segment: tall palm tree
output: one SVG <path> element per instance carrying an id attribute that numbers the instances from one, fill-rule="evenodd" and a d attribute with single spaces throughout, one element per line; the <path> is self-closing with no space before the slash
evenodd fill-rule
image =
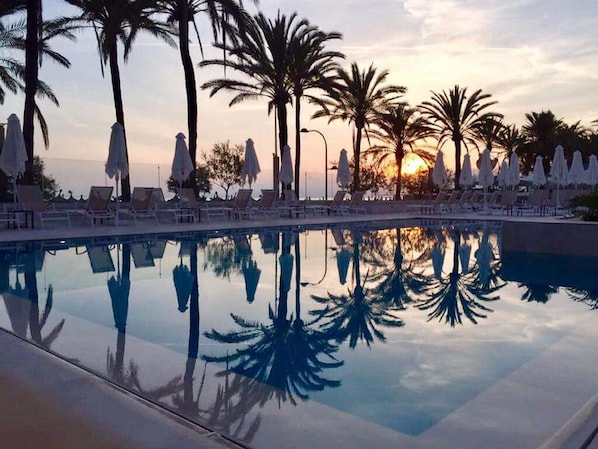
<path id="1" fill-rule="evenodd" d="M 545 169 L 548 169 L 549 162 L 556 146 L 559 142 L 559 135 L 566 126 L 562 119 L 558 119 L 549 109 L 548 111 L 525 113 L 526 121 L 522 127 L 522 132 L 526 139 L 521 156 L 521 161 L 524 169 L 530 169 L 533 165 L 537 155 L 541 155 L 545 162 Z"/>
<path id="2" fill-rule="evenodd" d="M 145 31 L 173 46 L 175 43 L 166 24 L 152 18 L 158 10 L 156 0 L 65 0 L 70 4 L 80 9 L 82 13 L 73 19 L 76 23 L 92 27 L 96 37 L 100 59 L 102 74 L 104 76 L 104 65 L 108 63 L 110 71 L 116 119 L 125 129 L 124 110 L 121 87 L 118 44 L 119 40 L 124 45 L 124 60 L 127 61 L 134 41 L 140 31 Z M 122 195 L 124 201 L 128 201 L 130 197 L 130 180 L 128 176 L 121 179 Z"/>
<path id="3" fill-rule="evenodd" d="M 393 157 L 396 165 L 397 175 L 394 199 L 401 199 L 402 164 L 406 154 L 411 153 L 420 157 L 427 165 L 433 161 L 433 156 L 427 151 L 419 146 L 423 140 L 432 135 L 432 130 L 427 124 L 425 118 L 418 114 L 417 109 L 409 107 L 408 103 L 399 103 L 390 106 L 386 109 L 378 112 L 374 122 L 374 127 L 369 134 L 382 142 L 369 148 L 368 152 L 374 155 L 378 161 L 382 163 L 389 157 Z"/>
<path id="4" fill-rule="evenodd" d="M 430 121 L 430 126 L 434 129 L 438 142 L 438 146 L 442 147 L 447 140 L 452 140 L 455 148 L 455 187 L 459 190 L 459 179 L 461 171 L 461 144 L 467 149 L 468 145 L 475 145 L 475 127 L 480 123 L 489 118 L 502 118 L 502 114 L 486 111 L 489 107 L 497 103 L 496 101 L 487 101 L 492 95 L 482 93 L 481 89 L 475 91 L 468 97 L 466 88 L 455 85 L 451 90 L 440 93 L 432 92 L 432 101 L 424 101 L 420 107 L 424 115 Z"/>
<path id="5" fill-rule="evenodd" d="M 197 15 L 206 15 L 212 28 L 212 35 L 215 42 L 222 42 L 226 37 L 226 22 L 231 21 L 238 24 L 243 24 L 245 16 L 240 3 L 235 0 L 160 0 L 160 9 L 168 15 L 167 22 L 172 24 L 176 23 L 178 28 L 178 46 L 184 73 L 187 103 L 188 149 L 195 168 L 197 156 L 198 112 L 197 99 L 197 93 L 195 73 L 190 51 L 190 26 L 192 26 L 199 44 L 201 53 L 203 54 L 199 29 L 196 20 Z M 194 180 L 193 188 L 197 190 L 197 184 Z M 192 172 L 190 179 L 195 180 L 196 178 Z"/>
<path id="6" fill-rule="evenodd" d="M 52 49 L 49 44 L 50 40 L 56 37 L 63 37 L 71 40 L 75 38 L 68 18 L 58 18 L 42 22 L 39 44 L 39 55 L 38 59 L 40 65 L 45 57 L 65 68 L 70 68 L 70 62 L 66 57 Z M 4 102 L 5 93 L 1 84 L 12 93 L 19 91 L 26 93 L 26 68 L 21 62 L 9 56 L 0 57 L 0 105 Z M 26 23 L 23 19 L 7 25 L 0 22 L 0 48 L 8 52 L 17 51 L 26 51 L 26 40 L 24 36 L 26 29 Z M 51 88 L 38 78 L 37 83 L 36 98 L 41 99 L 48 99 L 58 107 L 59 103 Z M 45 147 L 49 148 L 49 133 L 47 123 L 36 101 L 34 105 L 34 113 L 40 126 Z M 34 178 L 32 161 L 30 179 Z M 28 153 L 29 160 L 34 160 L 33 155 Z"/>
<path id="7" fill-rule="evenodd" d="M 320 108 L 311 118 L 328 117 L 330 122 L 337 120 L 345 121 L 354 126 L 353 137 L 353 158 L 354 162 L 353 185 L 354 190 L 360 190 L 360 180 L 359 176 L 360 170 L 361 144 L 364 132 L 369 139 L 369 128 L 375 120 L 378 111 L 382 110 L 391 102 L 396 100 L 407 91 L 405 87 L 394 85 L 384 85 L 389 75 L 388 70 L 378 71 L 372 64 L 366 69 L 361 71 L 357 63 L 353 61 L 349 72 L 342 68 L 337 69 L 324 98 L 313 100 Z"/>
<path id="8" fill-rule="evenodd" d="M 290 42 L 291 60 L 289 67 L 289 77 L 293 95 L 295 100 L 295 193 L 299 198 L 299 190 L 301 151 L 301 100 L 307 90 L 314 89 L 326 89 L 328 84 L 327 75 L 332 71 L 338 68 L 336 58 L 344 58 L 343 54 L 337 51 L 326 50 L 325 45 L 329 40 L 342 39 L 342 35 L 337 32 L 324 33 L 314 27 L 304 28 L 300 34 L 293 36 L 295 38 Z M 314 98 L 310 94 L 307 98 Z"/>
<path id="9" fill-rule="evenodd" d="M 287 105 L 291 100 L 292 87 L 288 75 L 292 60 L 290 48 L 290 43 L 296 41 L 300 35 L 313 29 L 305 19 L 298 20 L 296 12 L 288 17 L 279 13 L 274 20 L 269 19 L 261 13 L 247 20 L 245 34 L 239 28 L 233 30 L 231 43 L 219 43 L 215 45 L 231 56 L 228 60 L 215 59 L 203 61 L 199 66 L 208 66 L 215 65 L 229 68 L 235 72 L 249 77 L 251 81 L 238 80 L 227 78 L 216 79 L 203 84 L 201 89 L 210 89 L 210 97 L 221 91 L 237 93 L 230 102 L 229 107 L 249 99 L 268 98 L 268 114 L 274 108 L 277 115 L 278 131 L 278 140 L 281 149 L 288 143 Z"/>
<path id="10" fill-rule="evenodd" d="M 34 146 L 34 130 L 35 98 L 37 91 L 38 84 L 40 39 L 42 19 L 42 4 L 41 0 L 26 0 L 26 10 L 27 14 L 26 25 L 25 72 L 24 76 L 25 84 L 25 98 L 23 118 L 23 135 L 28 157 L 26 164 L 25 178 L 30 181 L 32 177 Z"/>

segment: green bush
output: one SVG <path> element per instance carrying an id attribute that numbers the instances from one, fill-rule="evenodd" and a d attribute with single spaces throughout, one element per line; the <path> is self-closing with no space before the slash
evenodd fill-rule
<path id="1" fill-rule="evenodd" d="M 585 221 L 598 221 L 598 193 L 593 193 L 588 195 L 582 195 L 575 197 L 571 200 L 571 205 L 575 208 L 580 211 L 582 219 Z"/>

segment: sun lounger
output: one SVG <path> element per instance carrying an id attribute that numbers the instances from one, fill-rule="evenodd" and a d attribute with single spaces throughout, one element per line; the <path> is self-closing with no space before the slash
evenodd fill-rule
<path id="1" fill-rule="evenodd" d="M 284 189 L 284 200 L 276 205 L 279 212 L 279 217 L 305 217 L 305 208 L 299 201 L 296 196 L 294 191 L 289 189 Z"/>
<path id="2" fill-rule="evenodd" d="M 174 222 L 196 222 L 196 212 L 199 220 L 200 208 L 199 204 L 194 204 L 193 207 L 181 207 L 181 204 L 173 201 L 171 202 L 166 202 L 162 188 L 153 188 L 149 206 L 156 214 L 158 222 L 162 216 L 166 216 L 171 217 Z M 181 189 L 186 191 L 190 191 L 190 196 L 193 196 L 193 189 Z"/>
<path id="3" fill-rule="evenodd" d="M 240 189 L 231 204 L 227 208 L 229 215 L 236 218 L 240 219 L 247 218 L 251 219 L 255 218 L 255 215 L 253 209 L 250 204 L 252 200 L 251 193 L 252 195 L 252 189 Z"/>
<path id="4" fill-rule="evenodd" d="M 545 208 L 549 198 L 549 190 L 537 189 L 533 189 L 529 194 L 524 204 L 516 206 L 515 211 L 518 216 L 529 214 L 536 215 L 545 215 Z"/>
<path id="5" fill-rule="evenodd" d="M 155 210 L 150 207 L 150 203 L 153 193 L 154 188 L 150 187 L 134 187 L 131 197 L 130 203 L 128 207 L 123 207 L 118 210 L 119 215 L 131 216 L 137 225 L 139 219 L 147 218 L 152 219 L 157 225 L 158 223 L 157 214 Z"/>
<path id="6" fill-rule="evenodd" d="M 500 199 L 498 202 L 492 205 L 486 205 L 491 210 L 492 214 L 495 211 L 505 214 L 511 215 L 516 204 L 517 196 L 517 190 L 506 190 L 501 192 Z"/>
<path id="7" fill-rule="evenodd" d="M 348 191 L 342 190 L 338 190 L 335 194 L 332 201 L 328 206 L 328 213 L 331 215 L 348 215 L 348 209 L 344 208 L 343 205 L 344 199 Z"/>
<path id="8" fill-rule="evenodd" d="M 276 192 L 271 189 L 262 189 L 262 195 L 255 209 L 257 213 L 265 217 L 273 216 L 278 218 L 279 214 L 277 209 L 275 206 Z"/>
<path id="9" fill-rule="evenodd" d="M 16 191 L 18 202 L 24 210 L 33 212 L 34 218 L 38 218 L 41 224 L 42 229 L 45 229 L 47 222 L 64 222 L 71 228 L 71 221 L 68 211 L 62 210 L 55 210 L 51 207 L 43 200 L 41 188 L 37 185 L 16 185 Z"/>
<path id="10" fill-rule="evenodd" d="M 350 201 L 345 203 L 340 207 L 345 207 L 349 214 L 367 214 L 367 210 L 362 203 L 363 197 L 366 191 L 356 191 L 352 193 Z"/>
<path id="11" fill-rule="evenodd" d="M 89 218 L 93 227 L 96 223 L 98 220 L 101 224 L 112 221 L 116 225 L 118 225 L 118 218 L 115 212 L 110 206 L 111 197 L 113 189 L 113 186 L 91 186 L 89 195 L 86 207 L 82 210 L 77 210 L 76 213 L 82 213 Z"/>

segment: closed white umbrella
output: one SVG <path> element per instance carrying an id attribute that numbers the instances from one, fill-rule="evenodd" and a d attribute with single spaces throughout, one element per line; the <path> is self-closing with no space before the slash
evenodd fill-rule
<path id="1" fill-rule="evenodd" d="M 574 184 L 577 188 L 577 185 L 585 182 L 585 176 L 581 153 L 578 149 L 573 155 L 573 158 L 570 169 L 568 173 L 567 182 L 569 184 Z"/>
<path id="2" fill-rule="evenodd" d="M 497 176 L 497 182 L 499 187 L 504 189 L 505 186 L 506 188 L 507 183 L 507 179 L 509 174 L 509 170 L 508 165 L 506 160 L 503 160 L 501 164 L 499 172 Z"/>
<path id="3" fill-rule="evenodd" d="M 286 145 L 282 149 L 281 168 L 279 175 L 279 180 L 284 186 L 291 184 L 293 181 L 293 168 L 290 150 L 290 146 Z"/>
<path id="4" fill-rule="evenodd" d="M 447 182 L 448 178 L 444 163 L 442 151 L 438 151 L 436 158 L 434 167 L 432 173 L 432 179 L 435 185 L 442 187 Z"/>
<path id="5" fill-rule="evenodd" d="M 243 166 L 242 170 L 242 174 L 243 182 L 247 182 L 251 188 L 252 183 L 256 181 L 257 177 L 261 170 L 255 149 L 253 140 L 249 138 L 246 141 L 245 154 Z"/>
<path id="6" fill-rule="evenodd" d="M 589 161 L 588 168 L 586 172 L 586 181 L 590 186 L 595 187 L 598 183 L 598 157 L 595 155 L 590 155 Z"/>
<path id="7" fill-rule="evenodd" d="M 494 176 L 492 172 L 492 163 L 490 159 L 490 151 L 487 147 L 483 153 L 481 158 L 480 167 L 480 171 L 478 177 L 478 182 L 482 185 L 484 194 L 484 210 L 488 209 L 487 208 L 487 188 L 494 184 Z"/>
<path id="8" fill-rule="evenodd" d="M 516 153 L 513 152 L 510 158 L 508 174 L 508 185 L 514 188 L 519 185 L 520 181 L 520 169 L 519 158 Z"/>
<path id="9" fill-rule="evenodd" d="M 194 168 L 192 160 L 189 153 L 187 145 L 185 141 L 185 135 L 181 133 L 176 134 L 175 152 L 171 169 L 171 176 L 179 185 L 179 190 L 182 186 L 182 184 L 189 176 Z"/>
<path id="10" fill-rule="evenodd" d="M 536 159 L 532 175 L 532 184 L 537 187 L 542 186 L 547 182 L 544 170 L 543 161 L 542 156 L 538 155 Z"/>
<path id="11" fill-rule="evenodd" d="M 471 164 L 470 155 L 466 154 L 464 158 L 459 179 L 459 183 L 461 187 L 466 187 L 466 188 L 470 187 L 473 183 L 473 177 Z"/>
<path id="12" fill-rule="evenodd" d="M 0 155 L 0 169 L 8 176 L 12 176 L 13 186 L 13 194 L 14 200 L 16 203 L 16 181 L 19 176 L 25 172 L 25 164 L 28 159 L 23 136 L 19 119 L 15 114 L 11 114 L 8 118 L 7 123 L 6 136 L 2 148 L 2 152 Z"/>
<path id="13" fill-rule="evenodd" d="M 555 152 L 553 158 L 551 170 L 551 180 L 555 183 L 557 188 L 557 192 L 556 199 L 557 207 L 560 207 L 559 196 L 559 187 L 566 185 L 568 176 L 568 172 L 567 163 L 564 156 L 564 149 L 560 144 L 555 148 Z"/>
<path id="14" fill-rule="evenodd" d="M 337 177 L 336 181 L 338 186 L 344 189 L 348 188 L 348 187 L 352 180 L 352 176 L 349 165 L 347 153 L 346 149 L 341 149 L 340 154 L 337 173 Z"/>
<path id="15" fill-rule="evenodd" d="M 129 167 L 126 152 L 126 147 L 124 133 L 124 129 L 120 123 L 116 122 L 112 126 L 109 146 L 108 157 L 105 167 L 105 172 L 111 179 L 114 178 L 116 182 L 116 198 L 118 198 L 118 182 L 119 180 L 127 177 L 129 173 Z"/>

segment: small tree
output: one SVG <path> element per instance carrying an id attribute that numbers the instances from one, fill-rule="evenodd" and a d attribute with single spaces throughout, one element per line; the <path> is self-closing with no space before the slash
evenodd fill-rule
<path id="1" fill-rule="evenodd" d="M 229 199 L 229 191 L 232 186 L 242 184 L 242 172 L 244 148 L 242 145 L 231 145 L 229 141 L 214 144 L 210 154 L 204 152 L 202 156 L 206 163 L 209 173 L 210 180 L 215 184 L 223 189 L 225 199 Z"/>
<path id="2" fill-rule="evenodd" d="M 210 181 L 210 174 L 209 170 L 207 166 L 199 164 L 193 173 L 195 174 L 195 183 L 193 183 L 193 179 L 191 177 L 183 182 L 182 185 L 183 188 L 194 188 L 196 185 L 199 193 L 209 194 L 212 188 Z M 179 183 L 170 176 L 167 181 L 167 187 L 169 192 L 178 193 L 179 187 Z"/>
<path id="3" fill-rule="evenodd" d="M 53 176 L 45 174 L 45 166 L 44 162 L 40 157 L 36 155 L 33 160 L 32 171 L 33 184 L 41 187 L 44 199 L 49 200 L 55 198 L 58 192 L 59 185 Z M 2 173 L 0 177 L 0 181 L 2 184 L 2 196 L 4 197 L 6 191 L 5 187 L 8 180 L 6 176 Z M 19 178 L 16 184 L 21 184 L 24 180 L 23 178 Z"/>

